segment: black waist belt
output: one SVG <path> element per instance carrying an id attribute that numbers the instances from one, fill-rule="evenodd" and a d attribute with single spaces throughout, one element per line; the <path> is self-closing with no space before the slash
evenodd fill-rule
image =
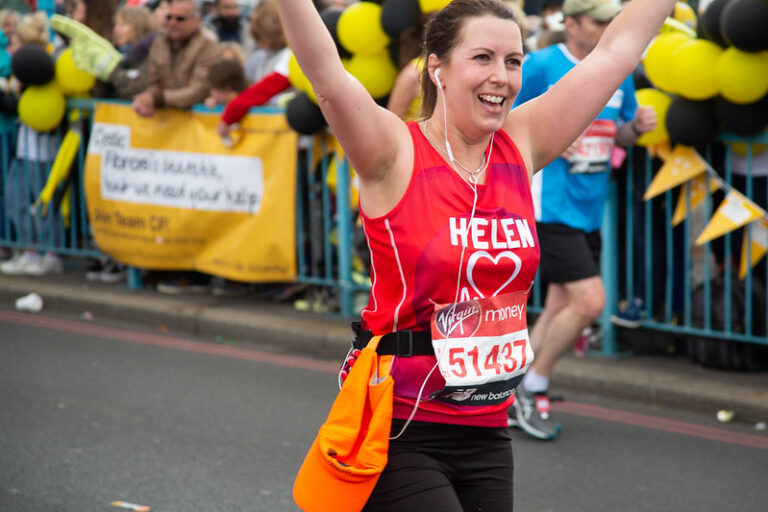
<path id="1" fill-rule="evenodd" d="M 400 357 L 405 357 L 421 355 L 434 355 L 434 352 L 431 341 L 431 333 L 427 331 L 400 330 L 395 332 L 384 334 L 379 343 L 376 352 L 380 355 L 396 355 Z M 363 330 L 360 322 L 352 322 L 352 328 L 355 334 L 355 339 L 353 342 L 353 348 L 361 350 L 365 347 L 373 336 L 372 332 L 367 330 Z"/>

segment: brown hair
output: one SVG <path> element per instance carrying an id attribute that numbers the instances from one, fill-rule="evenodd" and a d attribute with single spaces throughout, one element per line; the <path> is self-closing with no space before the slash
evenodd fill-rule
<path id="1" fill-rule="evenodd" d="M 100 36 L 110 41 L 112 40 L 114 15 L 117 10 L 118 0 L 80 0 L 85 6 L 85 17 L 84 24 L 90 28 Z"/>
<path id="2" fill-rule="evenodd" d="M 508 20 L 517 21 L 513 13 L 502 3 L 498 0 L 454 0 L 444 8 L 429 18 L 425 27 L 425 31 L 423 47 L 425 63 L 430 54 L 434 54 L 442 61 L 449 62 L 451 54 L 460 41 L 461 32 L 468 18 L 489 15 Z M 429 76 L 429 67 L 425 65 L 422 72 L 422 115 L 426 118 L 431 117 L 434 110 L 437 98 L 436 88 Z"/>
<path id="3" fill-rule="evenodd" d="M 215 63 L 209 68 L 208 75 L 208 81 L 212 88 L 219 89 L 230 88 L 239 93 L 246 89 L 247 85 L 243 67 L 240 63 L 234 60 L 224 59 Z"/>
<path id="4" fill-rule="evenodd" d="M 154 32 L 158 29 L 157 22 L 149 10 L 143 7 L 122 7 L 117 10 L 116 16 L 121 16 L 125 23 L 133 27 L 137 41 L 147 34 Z"/>
<path id="5" fill-rule="evenodd" d="M 250 31 L 252 36 L 259 46 L 272 51 L 285 48 L 287 44 L 276 5 L 271 1 L 261 1 L 252 11 L 250 17 Z"/>

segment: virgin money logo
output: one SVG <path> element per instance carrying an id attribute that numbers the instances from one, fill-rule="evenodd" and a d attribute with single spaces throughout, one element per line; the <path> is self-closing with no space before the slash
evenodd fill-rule
<path id="1" fill-rule="evenodd" d="M 481 318 L 481 307 L 477 301 L 473 300 L 447 306 L 437 312 L 435 316 L 435 323 L 439 332 L 446 337 L 470 337 L 475 333 L 479 326 Z"/>

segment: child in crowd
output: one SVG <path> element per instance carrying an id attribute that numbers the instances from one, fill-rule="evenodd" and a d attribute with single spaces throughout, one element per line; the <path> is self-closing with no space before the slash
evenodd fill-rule
<path id="1" fill-rule="evenodd" d="M 225 59 L 216 63 L 209 68 L 208 80 L 211 85 L 211 92 L 209 96 L 205 101 L 205 105 L 209 108 L 213 108 L 217 106 L 225 106 L 247 87 L 243 67 L 238 61 L 234 60 Z"/>
<path id="2" fill-rule="evenodd" d="M 22 122 L 19 122 L 16 145 L 16 156 L 12 159 L 3 183 L 4 195 L 4 205 L 9 227 L 18 242 L 30 245 L 34 244 L 54 246 L 59 244 L 61 237 L 61 227 L 60 216 L 50 207 L 44 217 L 38 209 L 31 209 L 31 205 L 36 201 L 47 180 L 51 165 L 58 151 L 58 142 L 55 132 L 40 133 L 36 131 Z M 62 265 L 58 256 L 51 250 L 43 254 L 30 248 L 16 254 L 13 258 L 0 264 L 0 272 L 7 274 L 43 275 L 62 272 Z M 49 42 L 47 20 L 43 12 L 23 17 L 16 30 L 23 46 L 30 43 L 47 49 Z"/>
<path id="3" fill-rule="evenodd" d="M 277 8 L 273 1 L 263 1 L 251 12 L 251 32 L 259 48 L 247 61 L 245 67 L 245 77 L 256 82 L 228 103 L 217 129 L 218 134 L 225 140 L 229 137 L 231 128 L 243 118 L 251 107 L 263 105 L 269 102 L 277 103 L 277 96 L 292 88 L 288 78 L 288 62 L 291 51 L 287 48 Z"/>

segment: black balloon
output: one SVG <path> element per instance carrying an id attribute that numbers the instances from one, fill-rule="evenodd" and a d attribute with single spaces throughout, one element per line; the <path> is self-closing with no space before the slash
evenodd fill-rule
<path id="1" fill-rule="evenodd" d="M 23 45 L 14 52 L 11 61 L 11 67 L 13 75 L 22 83 L 26 85 L 43 85 L 53 80 L 55 73 L 55 67 L 54 62 L 50 55 L 42 47 L 35 45 Z"/>
<path id="2" fill-rule="evenodd" d="M 729 46 L 724 39 L 720 31 L 720 21 L 722 12 L 728 3 L 734 0 L 715 0 L 706 8 L 699 21 L 703 32 L 707 39 L 723 47 Z"/>
<path id="3" fill-rule="evenodd" d="M 677 96 L 672 101 L 667 112 L 665 121 L 671 143 L 692 146 L 706 143 L 716 136 L 719 130 L 716 113 L 715 99 L 696 101 Z"/>
<path id="4" fill-rule="evenodd" d="M 417 25 L 420 19 L 421 11 L 417 0 L 385 0 L 382 4 L 381 16 L 380 20 L 383 29 L 390 37 L 395 38 L 404 30 L 409 27 Z"/>
<path id="5" fill-rule="evenodd" d="M 747 52 L 756 52 L 768 49 L 768 0 L 733 0 L 725 6 L 720 17 L 720 32 L 725 40 L 733 46 Z"/>
<path id="6" fill-rule="evenodd" d="M 319 107 L 309 98 L 307 94 L 302 92 L 298 94 L 287 103 L 286 110 L 286 116 L 288 124 L 292 129 L 300 134 L 307 135 L 312 135 L 323 129 L 327 123 Z"/>
<path id="7" fill-rule="evenodd" d="M 717 97 L 716 106 L 717 117 L 724 131 L 743 136 L 752 136 L 757 135 L 763 132 L 768 124 L 768 94 L 759 101 L 746 105 L 733 103 L 721 97 Z"/>
<path id="8" fill-rule="evenodd" d="M 321 18 L 333 39 L 340 57 L 343 58 L 349 58 L 353 55 L 343 47 L 338 38 L 337 29 L 338 21 L 344 9 L 330 7 L 323 10 L 320 14 Z"/>
<path id="9" fill-rule="evenodd" d="M 632 75 L 636 90 L 646 88 L 653 88 L 654 86 L 649 79 L 646 74 L 642 63 L 638 63 L 634 70 Z"/>

